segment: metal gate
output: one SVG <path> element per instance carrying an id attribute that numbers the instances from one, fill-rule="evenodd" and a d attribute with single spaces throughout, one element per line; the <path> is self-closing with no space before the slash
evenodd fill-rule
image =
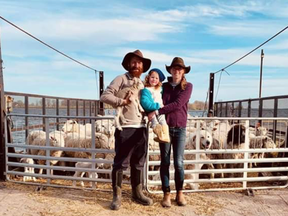
<path id="1" fill-rule="evenodd" d="M 11 118 L 14 123 L 14 129 L 12 130 L 13 142 L 6 141 L 6 177 L 8 181 L 37 185 L 61 187 L 74 187 L 97 188 L 97 182 L 107 183 L 111 182 L 110 176 L 114 153 L 114 135 L 112 129 L 114 116 L 97 117 L 77 116 L 63 116 L 24 114 L 14 114 L 7 115 L 7 118 Z M 15 153 L 8 152 L 9 147 L 15 148 Z M 27 119 L 30 124 L 26 127 L 25 122 Z M 12 162 L 13 157 L 17 162 Z M 28 136 L 26 136 L 26 130 L 28 130 Z M 127 170 L 124 174 L 130 174 Z M 44 118 L 44 125 L 41 124 Z M 88 174 L 87 178 L 83 174 Z M 7 129 L 5 132 L 7 137 Z"/>
<path id="2" fill-rule="evenodd" d="M 211 191 L 252 189 L 283 188 L 287 187 L 288 156 L 287 141 L 288 118 L 189 118 L 187 128 L 186 144 L 184 154 L 184 161 L 185 175 L 184 186 L 186 192 Z M 149 154 L 147 160 L 147 190 L 151 193 L 162 193 L 161 189 L 160 172 L 160 156 L 159 145 L 150 138 L 150 142 Z M 173 162 L 171 159 L 170 172 L 170 184 L 174 189 L 174 175 Z M 277 125 L 277 132 L 273 139 L 273 133 L 275 125 Z M 226 141 L 230 138 L 230 142 Z"/>

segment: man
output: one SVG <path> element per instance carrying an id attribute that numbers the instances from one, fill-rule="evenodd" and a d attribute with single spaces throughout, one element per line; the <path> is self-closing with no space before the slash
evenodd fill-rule
<path id="1" fill-rule="evenodd" d="M 100 99 L 103 102 L 111 105 L 115 108 L 119 106 L 124 106 L 123 115 L 126 120 L 125 124 L 121 123 L 122 131 L 116 129 L 115 134 L 115 151 L 116 153 L 113 164 L 112 176 L 113 200 L 110 206 L 111 210 L 118 210 L 121 205 L 121 187 L 123 174 L 123 170 L 127 169 L 130 163 L 131 171 L 132 199 L 137 202 L 143 205 L 152 205 L 153 201 L 142 193 L 142 186 L 141 182 L 144 165 L 147 153 L 147 131 L 143 116 L 139 117 L 136 113 L 136 107 L 131 104 L 128 98 L 123 99 L 116 96 L 121 89 L 133 86 L 133 78 L 136 77 L 140 78 L 141 74 L 149 69 L 151 64 L 151 60 L 143 57 L 142 53 L 138 50 L 127 54 L 126 55 L 123 60 L 122 65 L 128 72 L 115 78 L 103 93 Z"/>

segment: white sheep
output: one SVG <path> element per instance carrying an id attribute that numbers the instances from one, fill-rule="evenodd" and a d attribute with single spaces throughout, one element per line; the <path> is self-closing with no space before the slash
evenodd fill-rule
<path id="1" fill-rule="evenodd" d="M 75 165 L 76 168 L 92 169 L 92 163 L 90 162 L 77 162 Z M 74 175 L 74 177 L 80 177 L 82 178 L 86 172 L 80 171 L 76 171 Z M 103 163 L 96 163 L 95 166 L 95 168 L 103 168 Z M 92 178 L 93 176 L 93 172 L 88 172 L 89 178 Z M 80 181 L 80 184 L 83 188 L 84 186 L 84 182 L 82 181 Z M 76 180 L 73 180 L 73 185 L 75 188 L 76 184 Z M 98 174 L 95 172 L 94 171 L 95 177 L 96 178 L 98 178 Z M 92 186 L 92 182 L 90 182 L 90 186 Z"/>
<path id="2" fill-rule="evenodd" d="M 135 77 L 133 78 L 134 84 L 130 87 L 129 87 L 122 89 L 118 92 L 116 96 L 120 98 L 124 98 L 128 96 L 126 95 L 130 95 L 129 99 L 135 108 L 136 115 L 139 117 L 143 114 L 140 113 L 145 111 L 144 110 L 141 105 L 139 100 L 140 94 L 140 92 L 144 87 L 143 83 L 140 78 Z M 115 125 L 117 129 L 122 130 L 121 124 L 120 123 L 120 119 L 122 123 L 123 124 L 127 123 L 127 122 L 122 113 L 123 111 L 123 106 L 118 106 L 116 112 L 117 110 L 117 113 L 115 117 Z"/>
<path id="3" fill-rule="evenodd" d="M 74 148 L 92 148 L 92 138 L 86 138 L 78 134 L 73 133 L 69 135 L 68 135 L 65 140 L 65 147 Z M 110 149 L 110 144 L 108 138 L 105 134 L 101 133 L 95 133 L 95 148 L 100 149 Z M 81 158 L 91 158 L 91 152 L 85 152 L 69 151 L 65 151 L 65 154 L 70 157 Z M 97 155 L 104 155 L 100 153 L 97 153 L 96 156 L 97 158 Z"/>
<path id="4" fill-rule="evenodd" d="M 32 165 L 34 164 L 34 160 L 31 158 L 21 158 L 20 161 L 22 163 L 30 164 Z M 24 167 L 24 173 L 27 173 L 34 174 L 34 167 Z M 33 176 L 25 176 L 24 174 L 23 179 L 23 181 L 26 182 L 28 180 L 36 181 L 36 178 Z"/>
<path id="5" fill-rule="evenodd" d="M 270 137 L 266 136 L 257 136 L 253 138 L 250 138 L 250 142 L 249 147 L 252 148 L 256 149 L 271 148 L 275 148 L 277 147 L 273 140 Z M 265 152 L 259 153 L 251 153 L 250 158 L 255 159 L 260 158 L 264 158 L 265 154 Z M 272 153 L 273 157 L 275 155 L 276 157 L 277 153 Z M 250 169 L 252 166 L 252 161 L 249 165 Z M 256 162 L 255 161 L 254 165 L 257 166 Z"/>
<path id="6" fill-rule="evenodd" d="M 70 120 L 72 119 L 69 120 L 68 119 L 62 127 L 61 130 L 62 131 L 66 133 L 79 132 L 78 128 L 78 124 L 76 120 Z"/>
<path id="7" fill-rule="evenodd" d="M 65 124 L 62 127 L 61 131 L 65 132 L 66 134 L 71 133 L 80 133 L 84 135 L 86 137 L 91 137 L 92 131 L 92 125 L 89 123 L 84 124 L 86 125 L 78 124 L 76 120 L 67 120 Z"/>
<path id="8" fill-rule="evenodd" d="M 33 131 L 31 132 L 30 132 L 26 140 L 28 145 L 46 146 L 46 133 L 42 131 L 43 132 L 37 132 Z M 64 136 L 62 132 L 58 131 L 54 131 L 49 133 L 49 145 L 53 147 L 63 147 L 65 146 L 64 141 Z M 46 156 L 46 150 L 36 149 L 29 149 L 27 153 L 33 155 Z M 61 156 L 63 152 L 62 150 L 50 150 L 50 156 L 55 157 L 61 157 Z M 50 160 L 50 165 L 54 165 L 59 161 L 54 159 L 55 160 Z M 38 160 L 38 164 L 44 165 L 46 160 Z M 43 170 L 44 169 L 40 169 L 38 174 L 42 174 Z M 51 175 L 53 172 L 53 170 L 51 170 Z"/>

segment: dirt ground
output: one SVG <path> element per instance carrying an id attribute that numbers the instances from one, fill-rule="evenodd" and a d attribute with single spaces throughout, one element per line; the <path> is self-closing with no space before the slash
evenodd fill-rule
<path id="1" fill-rule="evenodd" d="M 111 215 L 128 216 L 138 214 L 142 216 L 150 215 L 156 216 L 169 215 L 167 216 L 178 215 L 182 216 L 205 215 L 259 215 L 263 216 L 268 215 L 287 215 L 288 209 L 288 189 L 268 190 L 261 190 L 255 191 L 255 197 L 248 196 L 243 192 L 218 192 L 192 193 L 186 194 L 188 205 L 184 207 L 179 207 L 173 200 L 171 208 L 165 209 L 161 207 L 160 202 L 162 195 L 147 194 L 154 200 L 153 206 L 142 206 L 131 201 L 131 191 L 128 185 L 125 185 L 123 191 L 123 199 L 120 211 L 110 211 L 109 206 L 112 199 L 112 194 L 111 190 L 106 191 L 100 190 L 71 189 L 48 187 L 40 188 L 36 186 L 26 185 L 9 182 L 0 182 L 0 216 L 61 216 L 65 215 L 74 216 Z M 175 198 L 175 194 L 173 194 L 172 198 Z M 104 186 L 100 189 L 105 189 Z"/>

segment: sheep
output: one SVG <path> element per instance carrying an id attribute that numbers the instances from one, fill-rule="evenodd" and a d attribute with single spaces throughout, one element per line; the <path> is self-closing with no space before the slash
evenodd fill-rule
<path id="1" fill-rule="evenodd" d="M 20 161 L 21 163 L 32 164 L 32 165 L 34 164 L 34 160 L 31 158 L 21 158 Z M 25 167 L 24 169 L 24 173 L 27 173 L 34 174 L 34 167 Z M 28 180 L 36 181 L 36 178 L 33 176 L 34 177 L 30 176 L 25 176 L 24 174 L 23 181 L 26 182 Z"/>
<path id="2" fill-rule="evenodd" d="M 85 138 L 82 136 L 78 134 L 72 133 L 71 135 L 67 136 L 65 144 L 65 147 L 76 148 L 92 148 L 92 138 Z M 95 148 L 100 149 L 110 149 L 110 144 L 107 136 L 101 133 L 95 133 Z M 81 158 L 91 158 L 91 152 L 83 152 L 69 151 L 65 151 L 66 155 L 70 157 Z M 98 157 L 103 154 L 98 153 L 97 152 L 96 157 Z"/>
<path id="3" fill-rule="evenodd" d="M 144 88 L 143 82 L 139 79 L 141 78 L 134 77 L 133 79 L 134 83 L 131 87 L 124 88 L 119 91 L 116 96 L 120 98 L 124 98 L 128 96 L 126 95 L 130 95 L 129 98 L 132 104 L 135 108 L 136 115 L 139 117 L 143 114 L 140 113 L 144 112 L 144 110 L 141 105 L 139 101 L 140 94 L 140 90 Z M 120 123 L 120 119 L 122 123 L 123 124 L 127 123 L 127 122 L 122 113 L 123 111 L 123 106 L 118 106 L 117 109 L 117 113 L 115 117 L 115 125 L 117 129 L 122 130 L 121 124 Z"/>
<path id="4" fill-rule="evenodd" d="M 92 169 L 92 163 L 90 162 L 77 162 L 75 165 L 76 168 L 82 168 L 86 169 L 87 168 Z M 74 175 L 74 177 L 78 177 L 80 176 L 82 178 L 84 176 L 85 172 L 80 171 L 76 171 Z M 103 163 L 96 163 L 95 166 L 95 168 L 103 168 Z M 92 172 L 88 172 L 89 178 L 92 178 L 93 177 L 93 173 Z M 84 186 L 84 182 L 82 181 L 81 180 L 80 184 L 83 188 Z M 73 185 L 75 188 L 76 184 L 76 180 L 73 180 Z M 98 174 L 95 172 L 94 171 L 95 175 L 95 178 L 98 178 Z M 90 182 L 90 186 L 92 186 L 92 182 Z"/>
<path id="5" fill-rule="evenodd" d="M 232 126 L 228 133 L 227 138 L 227 149 L 244 149 L 245 147 L 245 133 L 246 129 L 245 126 L 244 126 L 240 124 L 236 124 Z M 223 154 L 224 158 L 227 159 L 233 159 L 235 160 L 244 158 L 244 153 L 232 153 L 228 154 Z M 227 164 L 225 165 L 229 168 L 234 168 L 237 167 L 233 164 Z M 243 164 L 241 164 L 237 166 L 239 167 L 243 167 Z M 230 172 L 229 176 L 233 176 L 232 172 L 231 174 Z"/>
<path id="6" fill-rule="evenodd" d="M 39 132 L 31 131 L 27 137 L 27 144 L 30 145 L 45 146 L 46 144 L 46 133 L 42 131 L 37 131 Z M 49 145 L 53 147 L 64 147 L 64 135 L 59 131 L 54 131 L 49 133 Z M 28 149 L 28 154 L 34 155 L 45 156 L 46 156 L 46 150 L 34 149 Z M 61 156 L 63 152 L 62 150 L 51 150 L 50 152 L 50 156 L 55 157 L 61 157 Z M 59 161 L 54 159 L 55 160 L 50 160 L 50 165 L 54 165 Z M 45 160 L 38 160 L 38 164 L 44 165 L 45 164 Z M 40 169 L 38 174 L 42 174 L 43 170 L 44 169 Z M 51 169 L 51 174 L 53 173 Z"/>
<path id="7" fill-rule="evenodd" d="M 71 133 L 81 133 L 87 137 L 91 137 L 92 129 L 92 127 L 90 123 L 86 123 L 85 125 L 79 124 L 74 120 L 67 120 L 65 124 L 62 127 L 61 131 L 65 132 L 66 134 Z"/>
<path id="8" fill-rule="evenodd" d="M 253 138 L 250 138 L 250 142 L 249 147 L 252 148 L 261 148 L 259 149 L 266 148 L 275 148 L 277 147 L 273 140 L 270 137 L 266 136 L 257 136 Z M 255 159 L 260 158 L 264 158 L 265 153 L 263 152 L 261 153 L 251 153 L 251 154 L 250 158 Z M 250 168 L 252 168 L 252 161 L 249 165 Z M 272 154 L 273 156 L 278 154 L 276 153 Z M 255 166 L 258 166 L 256 165 L 258 164 L 254 163 Z"/>
<path id="9" fill-rule="evenodd" d="M 78 129 L 78 124 L 76 120 L 67 120 L 66 122 L 62 127 L 61 131 L 65 132 L 66 133 L 79 132 Z"/>
<path id="10" fill-rule="evenodd" d="M 114 136 L 115 129 L 114 120 L 113 118 L 113 120 L 109 119 L 103 119 L 99 120 L 96 120 L 95 124 L 96 132 L 104 133 L 106 135 L 110 138 L 110 137 Z"/>

